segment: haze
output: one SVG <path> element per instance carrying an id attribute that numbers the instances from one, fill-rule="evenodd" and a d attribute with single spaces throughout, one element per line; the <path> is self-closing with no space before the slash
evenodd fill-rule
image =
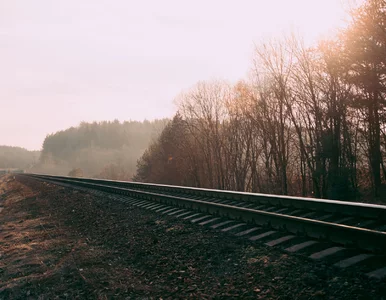
<path id="1" fill-rule="evenodd" d="M 345 8 L 339 0 L 247 1 L 122 1 L 69 0 L 63 1 L 36 0 L 32 1 L 0 0 L 0 144 L 26 147 L 28 149 L 40 149 L 45 136 L 49 133 L 75 125 L 82 121 L 119 120 L 138 120 L 171 117 L 174 112 L 173 99 L 180 91 L 188 88 L 200 80 L 219 78 L 235 81 L 245 76 L 251 66 L 254 44 L 265 39 L 280 36 L 285 32 L 296 30 L 309 43 L 315 42 L 316 38 L 334 33 L 334 29 L 344 24 Z"/>

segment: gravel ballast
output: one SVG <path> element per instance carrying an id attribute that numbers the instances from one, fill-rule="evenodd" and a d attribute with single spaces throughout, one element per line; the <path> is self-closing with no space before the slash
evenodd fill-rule
<path id="1" fill-rule="evenodd" d="M 186 298 L 203 299 L 222 298 L 263 299 L 384 299 L 386 292 L 386 284 L 369 279 L 362 274 L 351 273 L 320 263 L 312 262 L 300 256 L 287 254 L 281 250 L 185 221 L 126 205 L 108 198 L 53 185 L 22 176 L 13 177 L 8 176 L 0 179 L 0 206 L 4 207 L 0 214 L 0 299 L 163 299 Z"/>

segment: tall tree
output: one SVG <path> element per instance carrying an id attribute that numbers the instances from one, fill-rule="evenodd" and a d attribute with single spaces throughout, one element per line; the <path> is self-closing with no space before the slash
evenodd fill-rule
<path id="1" fill-rule="evenodd" d="M 357 106 L 365 111 L 365 123 L 367 135 L 368 153 L 372 177 L 372 181 L 375 194 L 378 195 L 379 188 L 381 184 L 381 167 L 383 164 L 381 150 L 381 124 L 384 119 L 386 103 L 385 104 L 386 82 L 386 0 L 367 0 L 365 4 L 356 11 L 353 16 L 353 21 L 350 27 L 342 36 L 344 43 L 344 50 L 342 54 L 344 57 L 347 75 L 347 80 L 355 85 L 357 89 Z M 386 171 L 384 175 L 386 178 Z"/>

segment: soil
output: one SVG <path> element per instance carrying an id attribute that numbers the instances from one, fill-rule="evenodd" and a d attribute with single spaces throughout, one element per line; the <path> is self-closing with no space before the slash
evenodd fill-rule
<path id="1" fill-rule="evenodd" d="M 361 274 L 352 274 L 321 263 L 315 263 L 296 255 L 289 255 L 279 250 L 180 220 L 129 206 L 105 197 L 56 186 L 22 176 L 0 178 L 0 207 L 4 207 L 0 214 L 0 299 L 173 299 L 177 298 L 210 299 L 238 298 L 253 299 L 386 299 L 386 283 L 371 280 Z"/>

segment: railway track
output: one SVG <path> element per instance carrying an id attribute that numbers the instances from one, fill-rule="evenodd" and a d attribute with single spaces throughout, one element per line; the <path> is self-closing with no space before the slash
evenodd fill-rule
<path id="1" fill-rule="evenodd" d="M 235 192 L 127 182 L 31 174 L 20 175 L 29 176 L 41 180 L 70 187 L 74 187 L 90 191 L 107 192 L 113 199 L 171 216 L 181 218 L 203 226 L 208 226 L 253 241 L 263 242 L 269 246 L 281 247 L 286 252 L 300 254 L 306 256 L 310 259 L 330 263 L 339 268 L 349 268 L 353 270 L 359 270 L 370 277 L 382 280 L 386 278 L 386 206 L 326 200 Z"/>

